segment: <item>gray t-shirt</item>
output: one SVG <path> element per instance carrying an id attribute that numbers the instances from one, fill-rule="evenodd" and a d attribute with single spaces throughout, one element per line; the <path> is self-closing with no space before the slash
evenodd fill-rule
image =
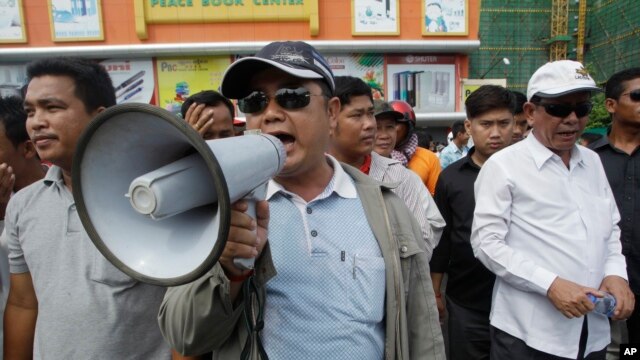
<path id="1" fill-rule="evenodd" d="M 34 358 L 59 359 L 167 359 L 171 358 L 169 346 L 163 340 L 155 318 L 166 289 L 137 282 L 123 273 L 108 262 L 94 246 L 80 222 L 71 192 L 63 183 L 61 169 L 53 165 L 44 178 L 19 192 L 11 199 L 6 212 L 5 229 L 9 247 L 9 261 L 11 274 L 30 272 L 38 302 L 38 314 L 35 333 Z"/>

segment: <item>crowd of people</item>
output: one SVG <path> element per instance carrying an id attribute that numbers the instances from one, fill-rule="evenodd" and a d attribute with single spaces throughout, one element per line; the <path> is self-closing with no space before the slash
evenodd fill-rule
<path id="1" fill-rule="evenodd" d="M 640 195 L 640 67 L 613 74 L 603 89 L 612 124 L 607 135 L 589 141 L 588 148 L 579 144 L 591 110 L 591 95 L 601 90 L 579 62 L 563 60 L 543 64 L 530 78 L 526 95 L 494 85 L 482 85 L 465 100 L 466 121 L 453 123 L 450 142 L 439 151 L 433 141 L 422 146 L 413 109 L 404 101 L 374 101 L 370 86 L 357 77 L 334 76 L 323 55 L 305 42 L 273 42 L 254 55 L 237 60 L 225 71 L 219 91 L 208 90 L 191 96 L 182 105 L 181 116 L 205 141 L 235 136 L 233 98 L 246 116 L 246 128 L 275 136 L 282 142 L 288 156 L 281 172 L 269 182 L 265 201 L 257 202 L 255 220 L 246 213 L 248 205 L 243 199 L 233 205 L 228 239 L 216 265 L 200 278 L 185 285 L 167 288 L 141 283 L 124 274 L 98 252 L 82 225 L 72 194 L 72 162 L 79 137 L 95 115 L 116 104 L 112 82 L 102 65 L 80 58 L 53 58 L 34 61 L 27 66 L 28 84 L 23 98 L 0 98 L 0 212 L 3 216 L 0 259 L 4 317 L 4 359 L 12 359 L 420 359 L 605 359 L 611 325 L 626 320 L 629 343 L 640 343 L 640 316 L 633 294 L 640 294 Z M 595 301 L 613 295 L 616 307 L 607 315 L 597 311 Z M 237 267 L 235 258 L 256 259 L 253 270 Z"/>

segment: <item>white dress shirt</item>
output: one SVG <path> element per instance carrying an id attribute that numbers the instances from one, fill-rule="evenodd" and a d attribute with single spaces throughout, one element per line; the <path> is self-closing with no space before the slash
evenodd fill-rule
<path id="1" fill-rule="evenodd" d="M 483 165 L 475 185 L 476 204 L 472 229 L 471 242 L 475 256 L 497 276 L 492 298 L 491 325 L 524 341 L 529 347 L 557 356 L 577 358 L 583 317 L 568 319 L 558 311 L 547 297 L 549 287 L 557 276 L 598 290 L 605 275 L 616 275 L 627 280 L 625 259 L 621 253 L 620 231 L 617 225 L 620 217 L 599 157 L 596 153 L 582 146 L 574 146 L 571 152 L 570 167 L 566 167 L 560 157 L 542 145 L 533 134 L 522 141 L 496 153 Z M 588 313 L 588 340 L 585 354 L 603 349 L 610 341 L 608 318 L 602 315 Z"/>

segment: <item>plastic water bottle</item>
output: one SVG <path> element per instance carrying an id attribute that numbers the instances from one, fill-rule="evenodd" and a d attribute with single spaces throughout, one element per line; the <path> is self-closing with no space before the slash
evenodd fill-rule
<path id="1" fill-rule="evenodd" d="M 590 300 L 594 303 L 595 307 L 593 312 L 597 313 L 602 314 L 608 317 L 612 317 L 616 306 L 616 300 L 614 296 L 607 292 L 604 292 L 604 297 L 600 298 L 595 296 L 591 294 L 587 294 Z"/>

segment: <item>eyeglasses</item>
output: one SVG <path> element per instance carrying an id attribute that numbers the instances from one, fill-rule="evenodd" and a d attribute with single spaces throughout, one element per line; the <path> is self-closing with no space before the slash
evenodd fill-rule
<path id="1" fill-rule="evenodd" d="M 636 89 L 629 92 L 621 94 L 621 96 L 629 95 L 630 99 L 635 102 L 640 102 L 640 89 Z"/>
<path id="2" fill-rule="evenodd" d="M 298 109 L 308 106 L 312 96 L 325 96 L 323 95 L 319 95 L 311 94 L 309 90 L 303 87 L 300 87 L 295 89 L 283 88 L 276 91 L 273 97 L 278 105 L 285 109 Z M 270 100 L 268 95 L 261 91 L 254 91 L 246 97 L 238 100 L 238 106 L 241 112 L 249 114 L 260 112 L 266 108 Z"/>
<path id="3" fill-rule="evenodd" d="M 577 104 L 574 106 L 565 104 L 545 103 L 537 103 L 536 105 L 542 106 L 549 115 L 556 117 L 564 118 L 568 116 L 574 111 L 577 117 L 583 117 L 587 115 L 591 112 L 593 105 L 589 102 L 583 102 Z"/>

